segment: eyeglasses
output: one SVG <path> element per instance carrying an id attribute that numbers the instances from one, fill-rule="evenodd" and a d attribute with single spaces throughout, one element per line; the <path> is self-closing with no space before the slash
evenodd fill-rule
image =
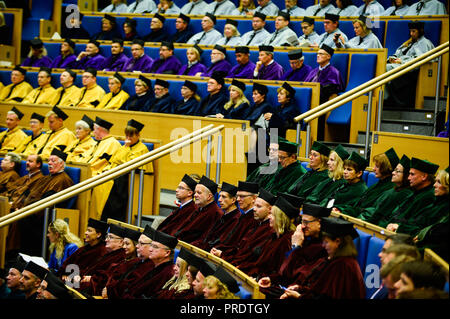
<path id="1" fill-rule="evenodd" d="M 236 197 L 239 198 L 245 198 L 251 196 L 252 196 L 252 194 L 248 194 L 244 195 L 240 194 L 242 195 L 237 194 Z"/>
<path id="2" fill-rule="evenodd" d="M 306 225 L 306 226 L 313 222 L 316 222 L 317 220 L 318 219 L 310 220 L 311 221 L 307 220 L 303 220 L 302 218 L 301 224 Z"/>
<path id="3" fill-rule="evenodd" d="M 142 246 L 145 245 L 150 245 L 151 243 L 152 242 L 147 243 L 141 242 L 139 240 L 137 244 Z"/>
<path id="4" fill-rule="evenodd" d="M 122 238 L 110 235 L 109 233 L 106 237 L 107 240 L 111 240 L 115 239 L 119 240 L 122 239 Z"/>
<path id="5" fill-rule="evenodd" d="M 152 243 L 149 244 L 151 248 L 156 249 L 162 249 L 169 250 L 169 249 L 165 247 L 161 247 Z"/>

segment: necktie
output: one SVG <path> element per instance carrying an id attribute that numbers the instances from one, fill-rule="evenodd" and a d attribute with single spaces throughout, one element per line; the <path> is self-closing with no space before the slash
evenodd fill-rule
<path id="1" fill-rule="evenodd" d="M 318 9 L 316 11 L 313 15 L 314 16 L 316 16 L 318 12 L 322 9 L 320 5 L 319 5 Z"/>
<path id="2" fill-rule="evenodd" d="M 360 37 L 358 45 L 361 45 L 362 41 L 363 43 L 363 38 L 361 37 Z"/>
<path id="3" fill-rule="evenodd" d="M 363 15 L 364 15 L 366 11 L 367 7 L 367 5 L 366 3 L 363 9 L 362 14 Z"/>
<path id="4" fill-rule="evenodd" d="M 203 39 L 206 34 L 206 33 L 204 30 L 202 36 L 198 39 L 196 40 L 195 44 L 199 44 L 199 42 Z"/>
<path id="5" fill-rule="evenodd" d="M 279 30 L 276 30 L 276 31 L 272 37 L 270 41 L 271 44 L 276 38 L 278 34 Z"/>
<path id="6" fill-rule="evenodd" d="M 4 100 L 7 100 L 11 95 L 14 89 L 18 84 L 13 84 L 15 85 L 12 85 L 8 94 L 5 98 Z"/>
<path id="7" fill-rule="evenodd" d="M 420 1 L 416 8 L 416 12 L 418 16 L 420 12 L 421 11 L 424 5 L 424 1 Z"/>
<path id="8" fill-rule="evenodd" d="M 408 51 L 412 48 L 412 45 L 416 42 L 411 41 L 411 42 L 406 49 L 402 52 L 404 56 L 405 55 L 406 55 Z"/>
<path id="9" fill-rule="evenodd" d="M 38 90 L 38 92 L 37 96 L 36 96 L 34 101 L 33 104 L 36 103 L 36 102 L 42 91 L 42 87 L 41 86 Z"/>
<path id="10" fill-rule="evenodd" d="M 256 35 L 256 31 L 254 31 L 252 35 L 246 45 L 249 46 L 247 45 L 251 45 L 250 44 Z"/>
<path id="11" fill-rule="evenodd" d="M 56 132 L 54 131 L 53 130 L 50 134 L 49 133 L 46 141 L 42 147 L 38 152 L 37 154 L 41 154 L 43 150 L 53 134 Z"/>

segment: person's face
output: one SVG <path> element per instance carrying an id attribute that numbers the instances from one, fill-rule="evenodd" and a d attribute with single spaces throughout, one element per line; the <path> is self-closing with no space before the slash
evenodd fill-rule
<path id="1" fill-rule="evenodd" d="M 158 98 L 160 98 L 166 94 L 167 94 L 168 91 L 167 88 L 164 87 L 160 85 L 155 85 L 154 88 L 155 97 Z"/>
<path id="2" fill-rule="evenodd" d="M 396 295 L 400 294 L 401 293 L 409 292 L 414 290 L 414 284 L 412 280 L 404 273 L 401 273 L 400 278 L 394 285 L 394 287 L 396 290 Z"/>
<path id="3" fill-rule="evenodd" d="M 379 163 L 378 162 L 374 162 L 374 165 L 373 170 L 375 174 L 375 177 L 378 178 L 382 177 Z"/>
<path id="4" fill-rule="evenodd" d="M 43 87 L 51 82 L 51 76 L 50 76 L 46 73 L 48 72 L 42 71 L 38 73 L 38 77 L 37 78 L 39 86 Z"/>
<path id="5" fill-rule="evenodd" d="M 204 185 L 198 184 L 195 189 L 194 200 L 196 204 L 200 207 L 204 207 L 211 200 L 213 195 L 211 193 Z"/>
<path id="6" fill-rule="evenodd" d="M 181 94 L 184 99 L 188 99 L 194 95 L 194 92 L 189 89 L 188 87 L 184 86 L 182 86 L 181 90 Z"/>
<path id="7" fill-rule="evenodd" d="M 279 16 L 275 18 L 275 26 L 276 30 L 279 30 L 285 27 L 289 24 L 289 21 L 284 19 L 283 17 Z"/>
<path id="8" fill-rule="evenodd" d="M 394 170 L 392 172 L 392 177 L 391 181 L 394 183 L 401 184 L 403 180 L 404 173 L 404 169 L 402 165 L 400 164 L 398 164 Z"/>
<path id="9" fill-rule="evenodd" d="M 69 86 L 72 82 L 73 84 L 73 79 L 70 74 L 66 71 L 65 71 L 61 73 L 60 78 L 60 82 L 62 86 Z"/>
<path id="10" fill-rule="evenodd" d="M 286 91 L 282 90 L 280 90 L 277 94 L 278 103 L 283 104 L 287 103 L 288 101 L 288 99 Z"/>
<path id="11" fill-rule="evenodd" d="M 205 285 L 203 289 L 204 298 L 207 299 L 217 299 L 217 293 L 218 289 L 217 285 Z"/>
<path id="12" fill-rule="evenodd" d="M 183 19 L 179 18 L 177 18 L 175 24 L 176 30 L 181 31 L 185 30 L 186 29 L 188 25 Z"/>
<path id="13" fill-rule="evenodd" d="M 123 247 L 123 238 L 120 237 L 115 234 L 109 233 L 106 235 L 105 246 L 108 252 L 109 251 L 113 251 Z"/>
<path id="14" fill-rule="evenodd" d="M 193 62 L 197 61 L 197 56 L 193 50 L 188 49 L 186 55 L 187 55 L 187 59 L 189 62 Z"/>
<path id="15" fill-rule="evenodd" d="M 123 25 L 123 29 L 125 34 L 128 34 L 132 32 L 132 28 L 128 23 L 124 23 Z"/>
<path id="16" fill-rule="evenodd" d="M 157 30 L 162 28 L 162 23 L 159 19 L 155 18 L 152 18 L 150 25 L 150 29 L 153 30 Z"/>
<path id="17" fill-rule="evenodd" d="M 198 271 L 194 280 L 192 283 L 193 290 L 195 295 L 198 296 L 204 295 L 203 294 L 203 285 L 205 277 L 203 275 L 200 271 Z"/>
<path id="18" fill-rule="evenodd" d="M 131 52 L 134 59 L 136 59 L 140 57 L 144 52 L 144 48 L 142 47 L 138 44 L 133 44 L 131 47 Z"/>
<path id="19" fill-rule="evenodd" d="M 54 174 L 59 172 L 63 169 L 64 165 L 64 161 L 60 160 L 60 158 L 59 157 L 55 155 L 51 155 L 48 160 L 48 167 L 50 174 Z"/>
<path id="20" fill-rule="evenodd" d="M 270 213 L 271 209 L 271 205 L 261 198 L 257 197 L 255 201 L 254 208 L 254 216 L 255 220 L 262 221 L 263 221 L 267 218 Z"/>
<path id="21" fill-rule="evenodd" d="M 39 155 L 29 155 L 27 158 L 26 164 L 26 168 L 28 172 L 33 172 L 39 169 L 40 168 L 40 164 L 37 163 L 37 156 Z"/>
<path id="22" fill-rule="evenodd" d="M 95 84 L 96 82 L 96 77 L 92 74 L 88 72 L 84 72 L 82 75 L 82 82 L 83 86 L 90 86 Z"/>
<path id="23" fill-rule="evenodd" d="M 336 0 L 336 4 L 338 8 L 342 9 L 343 7 L 342 1 L 340 0 Z"/>
<path id="24" fill-rule="evenodd" d="M 354 31 L 356 35 L 357 36 L 361 36 L 363 33 L 363 29 L 360 24 L 359 22 L 355 22 L 354 24 L 353 22 Z"/>
<path id="25" fill-rule="evenodd" d="M 209 79 L 207 83 L 207 91 L 210 93 L 215 93 L 221 90 L 221 86 L 217 81 L 213 79 Z"/>
<path id="26" fill-rule="evenodd" d="M 103 138 L 104 134 L 104 132 L 101 127 L 96 124 L 94 124 L 93 135 L 96 140 L 101 140 Z"/>
<path id="27" fill-rule="evenodd" d="M 10 268 L 8 274 L 6 278 L 6 284 L 8 288 L 13 289 L 18 289 L 21 287 L 20 280 L 20 279 L 22 275 L 16 268 Z"/>
<path id="28" fill-rule="evenodd" d="M 250 5 L 250 1 L 252 0 L 241 0 L 241 4 L 245 7 L 251 6 Z"/>
<path id="29" fill-rule="evenodd" d="M 236 58 L 236 62 L 239 64 L 244 65 L 249 62 L 249 54 L 241 53 L 237 53 L 235 54 Z"/>
<path id="30" fill-rule="evenodd" d="M 29 271 L 28 270 L 24 270 L 20 279 L 20 283 L 24 292 L 30 292 L 37 289 L 38 288 L 40 284 L 40 280 L 36 277 Z"/>
<path id="31" fill-rule="evenodd" d="M 50 226 L 48 229 L 47 236 L 49 239 L 50 243 L 55 243 L 59 237 L 59 234 L 55 232 L 53 232 L 50 228 Z"/>
<path id="32" fill-rule="evenodd" d="M 150 254 L 150 245 L 152 242 L 150 238 L 145 235 L 142 234 L 139 238 L 138 243 L 136 247 L 138 259 L 145 260 L 149 258 Z"/>
<path id="33" fill-rule="evenodd" d="M 123 241 L 123 247 L 125 251 L 126 256 L 130 256 L 134 254 L 136 250 L 136 247 L 133 242 L 130 238 L 124 238 Z"/>
<path id="34" fill-rule="evenodd" d="M 257 0 L 258 5 L 262 7 L 266 5 L 267 5 L 270 0 Z"/>
<path id="35" fill-rule="evenodd" d="M 6 124 L 9 130 L 11 130 L 18 126 L 20 120 L 19 119 L 15 113 L 13 114 L 7 114 L 6 119 Z"/>
<path id="36" fill-rule="evenodd" d="M 394 0 L 395 5 L 397 6 L 401 6 L 404 2 L 404 0 Z"/>
<path id="37" fill-rule="evenodd" d="M 322 245 L 327 252 L 329 257 L 333 257 L 338 248 L 340 243 L 340 239 L 338 237 L 336 240 L 332 240 L 332 239 L 328 237 L 324 237 L 322 243 Z"/>
<path id="38" fill-rule="evenodd" d="M 235 89 L 236 88 L 231 87 L 229 91 L 229 95 L 231 100 L 233 101 L 237 101 L 237 98 L 238 100 L 240 96 L 240 92 Z"/>
<path id="39" fill-rule="evenodd" d="M 334 172 L 337 167 L 336 155 L 335 153 L 331 153 L 327 162 L 328 169 L 330 172 Z"/>
<path id="40" fill-rule="evenodd" d="M 321 162 L 320 157 L 320 153 L 314 150 L 312 150 L 310 151 L 309 160 L 309 164 L 312 169 L 318 169 L 320 166 Z"/>
<path id="41" fill-rule="evenodd" d="M 383 265 L 388 264 L 386 263 L 390 261 L 386 259 L 387 253 L 386 255 L 386 250 L 392 245 L 392 241 L 391 239 L 387 239 L 384 243 L 381 251 L 379 252 L 378 256 L 380 259 L 381 265 Z"/>
<path id="42" fill-rule="evenodd" d="M 322 6 L 328 5 L 330 2 L 330 0 L 319 0 L 319 4 Z"/>
<path id="43" fill-rule="evenodd" d="M 269 146 L 269 159 L 272 160 L 278 159 L 278 155 L 279 145 L 276 143 L 271 143 Z"/>
<path id="44" fill-rule="evenodd" d="M 231 197 L 229 193 L 221 191 L 219 194 L 218 202 L 221 209 L 227 212 L 235 203 L 236 202 L 236 198 L 235 197 Z"/>
<path id="45" fill-rule="evenodd" d="M 69 51 L 70 46 L 67 42 L 63 42 L 61 45 L 61 53 L 65 53 Z"/>
<path id="46" fill-rule="evenodd" d="M 209 31 L 212 27 L 213 29 L 214 24 L 210 18 L 208 17 L 203 17 L 201 21 L 201 25 L 203 30 L 205 31 Z"/>
<path id="47" fill-rule="evenodd" d="M 233 29 L 231 25 L 227 24 L 226 24 L 224 28 L 224 36 L 228 38 L 232 37 L 233 33 Z"/>
<path id="48" fill-rule="evenodd" d="M 284 151 L 279 150 L 278 153 L 278 160 L 282 167 L 284 168 L 288 166 L 292 161 L 292 156 L 288 156 L 288 153 Z"/>
<path id="49" fill-rule="evenodd" d="M 331 57 L 325 50 L 319 49 L 317 53 L 317 63 L 320 65 L 324 65 L 328 63 L 330 61 Z"/>
<path id="50" fill-rule="evenodd" d="M 160 261 L 166 258 L 170 255 L 170 251 L 167 247 L 160 243 L 155 241 L 151 241 L 153 242 L 149 245 L 150 247 L 150 253 L 149 258 L 154 261 Z"/>
<path id="51" fill-rule="evenodd" d="M 140 136 L 139 134 L 135 134 L 129 135 L 131 134 L 126 134 L 126 141 L 130 141 L 129 142 L 130 145 L 134 145 L 139 142 Z"/>
<path id="52" fill-rule="evenodd" d="M 124 49 L 119 43 L 112 43 L 111 46 L 111 52 L 114 56 L 115 55 L 122 53 Z"/>
<path id="53" fill-rule="evenodd" d="M 303 61 L 301 60 L 295 59 L 297 60 L 289 60 L 290 65 L 293 70 L 300 69 L 302 67 L 303 63 Z"/>
<path id="54" fill-rule="evenodd" d="M 135 85 L 135 90 L 136 94 L 141 94 L 147 91 L 147 87 L 145 86 L 141 83 L 140 82 L 136 82 Z"/>
<path id="55" fill-rule="evenodd" d="M 253 17 L 252 20 L 252 27 L 254 31 L 262 29 L 265 25 L 265 21 L 258 17 Z"/>
<path id="56" fill-rule="evenodd" d="M 348 166 L 344 166 L 344 179 L 347 180 L 350 184 L 355 183 L 358 181 L 362 173 L 360 172 L 356 172 L 356 170 L 352 167 Z"/>
<path id="57" fill-rule="evenodd" d="M 448 192 L 445 187 L 446 186 L 442 185 L 440 179 L 436 177 L 435 179 L 434 188 L 434 195 L 437 196 L 442 196 L 448 194 Z"/>
<path id="58" fill-rule="evenodd" d="M 237 201 L 239 205 L 240 208 L 244 211 L 246 211 L 252 208 L 254 204 L 255 200 L 255 195 L 245 191 L 238 191 L 236 195 L 237 197 Z"/>
<path id="59" fill-rule="evenodd" d="M 50 129 L 50 130 L 55 131 L 62 127 L 63 125 L 63 121 L 62 119 L 55 116 L 56 115 L 52 115 L 48 117 L 48 125 Z"/>
<path id="60" fill-rule="evenodd" d="M 305 22 L 302 22 L 301 24 L 302 32 L 306 35 L 308 35 L 312 33 L 314 29 L 314 24 L 311 25 Z"/>
<path id="61" fill-rule="evenodd" d="M 276 221 L 276 217 L 275 216 L 271 211 L 268 216 L 269 222 L 270 227 L 273 229 L 275 225 Z"/>
<path id="62" fill-rule="evenodd" d="M 101 233 L 98 233 L 95 228 L 91 227 L 87 227 L 85 232 L 84 235 L 84 241 L 86 244 L 90 244 L 95 242 L 101 237 Z"/>
<path id="63" fill-rule="evenodd" d="M 75 132 L 76 136 L 80 141 L 84 139 L 88 136 L 90 135 L 90 131 L 85 129 L 85 128 L 79 125 L 77 126 L 76 127 Z"/>
<path id="64" fill-rule="evenodd" d="M 31 131 L 34 133 L 37 133 L 41 131 L 43 127 L 44 124 L 39 121 L 40 120 L 35 119 L 31 119 L 29 123 Z"/>
<path id="65" fill-rule="evenodd" d="M 177 278 L 179 278 L 180 274 L 181 262 L 179 258 L 177 258 L 175 263 L 174 266 L 173 271 L 174 269 L 174 276 Z"/>
<path id="66" fill-rule="evenodd" d="M 195 277 L 194 279 L 190 270 L 192 269 L 191 266 L 188 266 L 188 270 L 185 275 L 186 275 L 187 281 L 188 279 L 188 284 L 192 286 L 192 284 L 195 279 Z"/>
<path id="67" fill-rule="evenodd" d="M 20 72 L 16 70 L 13 70 L 11 73 L 11 81 L 14 85 L 15 84 L 19 83 L 23 81 L 25 76 Z"/>
<path id="68" fill-rule="evenodd" d="M 272 59 L 272 55 L 267 53 L 264 51 L 260 51 L 259 54 L 259 61 L 260 61 L 265 65 L 267 65 Z"/>
<path id="69" fill-rule="evenodd" d="M 86 51 L 89 55 L 93 55 L 99 52 L 99 48 L 94 44 L 92 43 L 88 43 L 86 46 Z"/>
<path id="70" fill-rule="evenodd" d="M 121 83 L 113 79 L 108 79 L 108 86 L 111 93 L 116 93 L 120 91 L 121 87 Z"/>
<path id="71" fill-rule="evenodd" d="M 338 23 L 328 19 L 324 19 L 324 28 L 325 32 L 330 33 L 336 30 L 338 26 Z"/>
<path id="72" fill-rule="evenodd" d="M 46 290 L 48 285 L 48 284 L 44 279 L 39 286 L 37 290 L 37 299 L 47 299 L 45 300 L 52 299 L 58 299 L 48 291 Z"/>
<path id="73" fill-rule="evenodd" d="M 415 188 L 422 185 L 426 180 L 428 175 L 414 168 L 410 168 L 408 179 L 411 188 Z"/>
<path id="74" fill-rule="evenodd" d="M 305 214 L 302 215 L 302 220 L 301 227 L 304 234 L 304 236 L 311 237 L 318 237 L 318 236 L 320 232 L 320 220 L 312 216 Z"/>
<path id="75" fill-rule="evenodd" d="M 395 281 L 394 283 L 390 274 L 388 274 L 383 280 L 384 285 L 388 291 L 388 299 L 395 299 L 396 297 L 396 290 L 394 286 L 395 285 Z"/>
<path id="76" fill-rule="evenodd" d="M 252 95 L 252 96 L 254 103 L 258 104 L 264 101 L 265 96 L 261 94 L 260 93 L 258 90 L 253 90 Z"/>
<path id="77" fill-rule="evenodd" d="M 224 59 L 223 53 L 221 51 L 214 49 L 211 52 L 211 62 L 214 63 L 220 61 Z"/>
<path id="78" fill-rule="evenodd" d="M 411 38 L 415 41 L 417 41 L 419 38 L 420 37 L 419 30 L 415 29 L 410 29 L 410 34 Z"/>
<path id="79" fill-rule="evenodd" d="M 5 156 L 1 162 L 1 167 L 4 172 L 11 170 L 14 168 L 14 162 L 12 162 L 11 158 L 8 154 L 7 156 Z"/>
<path id="80" fill-rule="evenodd" d="M 110 20 L 106 19 L 102 19 L 102 31 L 108 31 L 112 30 L 112 24 Z"/>
<path id="81" fill-rule="evenodd" d="M 173 55 L 173 50 L 170 50 L 169 48 L 165 46 L 161 46 L 159 52 L 160 58 L 162 59 L 166 59 Z"/>

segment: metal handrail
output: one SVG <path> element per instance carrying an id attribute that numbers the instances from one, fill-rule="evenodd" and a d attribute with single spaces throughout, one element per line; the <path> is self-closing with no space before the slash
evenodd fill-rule
<path id="1" fill-rule="evenodd" d="M 206 130 L 204 128 L 187 135 L 190 136 L 189 140 L 184 137 L 167 144 L 172 146 L 170 147 L 161 147 L 151 152 L 142 155 L 133 160 L 129 161 L 99 175 L 88 179 L 83 182 L 72 186 L 56 194 L 40 200 L 17 211 L 1 218 L 0 223 L 0 228 L 12 223 L 65 200 L 69 198 L 91 189 L 105 182 L 121 176 L 148 163 L 195 142 L 223 130 L 224 125 L 220 125 L 220 126 Z"/>

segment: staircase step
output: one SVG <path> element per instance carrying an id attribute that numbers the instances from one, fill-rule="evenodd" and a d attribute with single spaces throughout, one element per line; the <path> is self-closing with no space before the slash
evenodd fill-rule
<path id="1" fill-rule="evenodd" d="M 425 96 L 424 99 L 424 109 L 430 110 L 434 110 L 435 106 L 435 97 L 433 96 Z M 446 109 L 446 105 L 447 99 L 446 97 L 440 97 L 438 103 L 438 111 L 441 111 Z"/>
<path id="2" fill-rule="evenodd" d="M 418 109 L 407 110 L 399 108 L 384 108 L 382 114 L 382 120 L 403 120 L 420 121 L 428 123 L 434 123 L 434 111 Z"/>
<path id="3" fill-rule="evenodd" d="M 433 132 L 433 123 L 429 123 L 421 121 L 401 120 L 382 120 L 381 127 L 381 131 L 409 134 L 415 134 L 420 135 L 431 136 Z"/>
<path id="4" fill-rule="evenodd" d="M 363 145 L 363 149 L 364 149 L 365 141 L 366 131 L 358 131 L 357 142 L 359 144 Z M 369 132 L 369 144 L 371 143 L 372 139 L 372 132 Z"/>

